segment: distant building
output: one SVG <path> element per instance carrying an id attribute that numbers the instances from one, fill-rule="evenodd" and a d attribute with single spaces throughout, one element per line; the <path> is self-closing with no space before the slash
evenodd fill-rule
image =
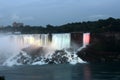
<path id="1" fill-rule="evenodd" d="M 23 27 L 25 25 L 22 23 L 13 22 L 12 26 L 13 24 L 13 27 Z"/>

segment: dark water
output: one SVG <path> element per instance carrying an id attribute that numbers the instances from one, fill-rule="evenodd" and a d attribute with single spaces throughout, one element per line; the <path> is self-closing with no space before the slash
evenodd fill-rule
<path id="1" fill-rule="evenodd" d="M 22 66 L 6 67 L 0 67 L 0 76 L 5 76 L 5 79 L 8 80 L 120 80 L 120 64 L 79 64 L 75 65 L 65 64 L 59 64 L 57 65 L 50 65 L 34 66 Z"/>

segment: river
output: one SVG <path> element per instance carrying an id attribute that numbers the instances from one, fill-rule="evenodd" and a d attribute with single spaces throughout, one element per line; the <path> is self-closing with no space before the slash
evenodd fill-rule
<path id="1" fill-rule="evenodd" d="M 31 65 L 14 66 L 12 67 L 2 67 L 1 65 L 0 70 L 0 76 L 5 76 L 5 80 L 120 80 L 120 64 L 78 64 L 74 65 L 68 64 L 56 64 L 52 65 L 48 64 L 46 65 L 40 65 L 42 66 L 34 65 L 35 66 Z"/>

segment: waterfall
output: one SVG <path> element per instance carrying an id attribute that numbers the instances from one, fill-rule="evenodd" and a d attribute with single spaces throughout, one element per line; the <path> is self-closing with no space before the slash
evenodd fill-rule
<path id="1" fill-rule="evenodd" d="M 82 47 L 78 48 L 78 50 L 74 53 L 78 53 L 76 52 L 80 51 L 88 45 L 89 45 L 90 41 L 90 33 L 83 33 L 83 43 Z"/>
<path id="2" fill-rule="evenodd" d="M 69 63 L 81 63 L 81 62 L 83 63 L 84 61 L 83 61 L 77 56 L 77 54 L 73 54 L 73 52 L 70 51 L 67 51 L 67 48 L 70 48 L 71 47 L 71 33 L 62 33 L 62 34 L 51 34 L 50 36 L 49 34 L 24 34 L 24 35 L 6 35 L 6 36 L 2 36 L 2 37 L 0 37 L 0 43 L 1 45 L 0 45 L 0 59 L 1 61 L 0 62 L 0 64 L 3 63 L 5 61 L 6 66 L 8 64 L 9 65 L 9 62 L 11 65 L 16 65 L 20 63 L 17 63 L 17 60 L 19 61 L 21 59 L 22 60 L 22 57 L 25 57 L 26 60 L 23 60 L 23 62 L 27 60 L 30 60 L 28 61 L 29 63 L 26 64 L 39 64 L 39 63 L 44 63 L 46 64 L 49 63 L 50 61 L 53 61 L 53 63 L 63 63 L 63 62 L 69 62 Z M 33 51 L 32 51 L 32 47 L 30 47 L 30 49 L 29 50 L 31 50 L 31 53 L 33 53 L 33 51 L 37 52 L 35 50 L 37 50 L 38 52 L 41 52 L 40 50 L 42 50 L 43 49 L 43 51 L 42 52 L 44 52 L 45 54 L 48 54 L 49 53 L 51 54 L 51 57 L 49 56 L 48 57 L 44 57 L 44 56 L 38 56 L 34 59 L 32 58 L 32 56 L 29 55 L 29 54 L 27 54 L 27 52 L 21 51 L 23 48 L 27 48 L 28 47 L 29 48 L 29 46 L 31 46 L 34 45 L 33 47 L 35 48 L 33 48 Z M 77 49 L 77 51 L 74 52 L 76 53 L 86 47 L 86 46 L 89 45 L 89 42 L 90 42 L 90 33 L 85 33 L 83 34 L 83 38 L 82 38 L 83 39 L 83 46 L 78 49 Z M 45 47 L 45 49 L 43 48 L 40 49 L 40 47 Z M 9 59 L 6 62 L 5 59 Z M 2 58 L 5 57 L 5 59 Z M 49 62 L 46 62 L 46 60 Z M 29 61 L 32 61 L 32 62 L 29 62 Z M 54 51 L 51 50 L 53 49 Z M 4 52 L 5 54 L 3 55 Z M 36 47 L 34 47 L 35 45 Z M 59 50 L 58 52 L 57 50 Z M 41 62 L 41 60 L 43 61 Z M 55 60 L 57 60 L 56 62 Z M 20 64 L 22 64 L 22 62 Z M 79 37 L 79 36 L 76 36 Z M 62 60 L 64 60 L 62 61 Z M 81 37 L 81 36 L 80 36 Z M 57 51 L 57 52 L 56 52 Z M 43 54 L 43 53 L 42 53 Z M 12 56 L 12 57 L 11 57 Z M 10 57 L 11 57 L 11 58 Z M 33 59 L 33 60 L 32 59 Z M 36 61 L 37 60 L 37 61 Z"/>
<path id="3" fill-rule="evenodd" d="M 51 45 L 52 46 L 56 49 L 61 50 L 61 49 L 70 48 L 70 34 L 68 33 L 64 34 L 53 34 L 52 37 L 52 41 L 50 42 L 48 38 L 48 34 L 29 34 L 25 35 L 27 34 L 23 35 L 7 35 L 0 38 L 0 45 L 1 43 L 0 48 L 1 49 L 5 51 L 7 50 L 4 50 L 7 48 L 9 52 L 9 49 L 21 49 L 25 47 L 27 47 L 31 45 L 43 46 L 47 46 Z M 2 49 L 3 47 L 4 49 Z"/>
<path id="4" fill-rule="evenodd" d="M 70 48 L 70 42 L 71 38 L 70 40 L 70 34 L 68 33 L 64 33 L 66 34 L 53 34 L 52 40 L 52 44 L 55 48 L 60 50 L 63 49 Z"/>
<path id="5" fill-rule="evenodd" d="M 90 33 L 84 33 L 83 36 L 83 46 L 85 46 L 89 45 L 90 41 Z"/>
<path id="6" fill-rule="evenodd" d="M 47 46 L 49 42 L 48 41 L 48 34 L 40 34 L 40 36 L 41 46 Z"/>
<path id="7" fill-rule="evenodd" d="M 52 34 L 52 38 L 51 43 L 48 36 L 50 34 L 36 34 L 22 35 L 9 35 L 3 38 L 0 39 L 2 40 L 0 41 L 4 41 L 4 40 L 1 39 L 4 39 L 8 40 L 5 42 L 10 42 L 11 45 L 12 43 L 14 47 L 15 46 L 16 46 L 20 48 L 20 49 L 31 45 L 42 46 L 51 46 L 56 49 L 59 50 L 69 48 L 71 47 L 71 34 L 69 33 L 64 33 L 60 34 Z M 90 33 L 84 33 L 83 36 L 83 46 L 85 46 L 89 44 Z M 5 44 L 3 42 L 3 45 L 5 45 L 9 44 L 10 43 Z"/>

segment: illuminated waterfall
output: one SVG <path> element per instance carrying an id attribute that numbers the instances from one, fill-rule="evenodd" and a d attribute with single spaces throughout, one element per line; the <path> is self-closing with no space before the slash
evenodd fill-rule
<path id="1" fill-rule="evenodd" d="M 41 46 L 47 46 L 48 44 L 48 34 L 40 34 L 40 38 Z"/>
<path id="2" fill-rule="evenodd" d="M 7 50 L 9 51 L 13 49 L 15 50 L 16 48 L 18 52 L 19 49 L 25 48 L 23 47 L 27 47 L 31 45 L 41 46 L 45 46 L 50 47 L 56 49 L 60 49 L 58 50 L 63 49 L 70 48 L 71 46 L 71 34 L 69 33 L 65 33 L 61 34 L 52 34 L 52 40 L 50 43 L 48 36 L 50 34 L 37 34 L 21 35 L 11 35 L 5 36 L 0 38 L 0 44 L 3 44 L 1 45 L 0 45 L 0 49 L 2 49 L 5 45 L 5 48 L 9 49 Z M 90 40 L 90 33 L 83 33 L 83 46 L 85 46 L 89 44 Z"/>
<path id="3" fill-rule="evenodd" d="M 12 51 L 11 53 L 19 51 L 23 48 L 27 47 L 31 45 L 42 46 L 49 46 L 47 47 L 53 46 L 50 48 L 54 47 L 52 48 L 57 49 L 69 48 L 70 46 L 70 34 L 68 33 L 66 34 L 53 34 L 52 37 L 52 41 L 50 42 L 48 38 L 48 34 L 32 34 L 18 35 L 8 35 L 1 37 L 0 38 L 0 50 L 3 51 L 7 51 L 5 50 L 6 48 L 8 52 Z"/>
<path id="4" fill-rule="evenodd" d="M 0 38 L 0 45 L 1 43 L 0 48 L 2 50 L 4 49 L 2 49 L 5 45 L 5 48 L 9 49 L 7 50 L 9 51 L 14 49 L 15 51 L 17 48 L 17 51 L 25 47 L 27 47 L 31 45 L 42 46 L 47 46 L 52 48 L 53 47 L 55 49 L 60 49 L 58 50 L 63 49 L 70 48 L 71 46 L 71 34 L 69 33 L 65 33 L 61 34 L 52 34 L 52 40 L 50 43 L 48 36 L 50 34 L 37 34 L 21 35 L 8 35 Z M 89 44 L 90 40 L 90 33 L 83 33 L 83 46 L 85 46 Z"/>
<path id="5" fill-rule="evenodd" d="M 83 46 L 89 45 L 90 41 L 90 33 L 84 33 L 83 36 Z"/>
<path id="6" fill-rule="evenodd" d="M 89 45 L 90 41 L 90 33 L 83 33 L 83 44 L 81 48 L 80 46 L 77 50 L 77 51 L 74 52 L 76 53 L 80 51 L 88 45 Z"/>
<path id="7" fill-rule="evenodd" d="M 86 45 L 89 45 L 90 39 L 90 33 L 85 33 L 81 34 L 77 33 L 78 36 L 76 36 L 77 41 L 81 41 L 79 42 L 84 45 L 83 46 L 76 50 L 75 51 L 73 55 L 73 51 L 68 51 L 66 50 L 70 50 L 66 48 L 71 48 L 71 42 L 72 42 L 71 40 L 72 36 L 71 38 L 71 33 L 64 33 L 60 34 L 52 34 L 51 36 L 51 40 L 49 40 L 50 38 L 49 34 L 33 34 L 17 35 L 8 35 L 0 37 L 0 64 L 1 64 L 5 61 L 4 65 L 9 65 L 9 63 L 12 65 L 16 65 L 20 62 L 15 62 L 20 60 L 20 57 L 22 61 L 22 56 L 26 57 L 26 61 L 27 60 L 29 59 L 29 61 L 28 62 L 32 60 L 32 57 L 30 58 L 30 55 L 26 54 L 28 53 L 20 50 L 23 50 L 23 48 L 29 48 L 29 46 L 35 45 L 32 47 L 36 46 L 33 49 L 33 54 L 34 54 L 34 50 L 35 49 L 35 50 L 40 49 L 37 51 L 36 50 L 35 52 L 37 52 L 38 52 L 39 55 L 39 53 L 39 50 L 41 50 L 42 49 L 41 47 L 45 47 L 45 49 L 43 48 L 46 56 L 46 53 L 49 53 L 54 56 L 52 57 L 43 57 L 44 58 L 42 59 L 41 59 L 42 57 L 39 56 L 36 57 L 31 64 L 41 64 L 41 62 L 45 64 L 46 64 L 50 61 L 52 60 L 54 61 L 57 63 L 62 62 L 62 60 L 64 61 L 65 59 L 62 59 L 65 57 L 66 59 L 66 61 L 64 62 L 75 63 L 81 63 L 85 62 L 83 61 L 78 57 L 76 53 L 86 47 Z M 34 60 L 38 59 L 39 59 L 38 62 L 34 61 Z M 52 52 L 51 53 L 51 48 L 54 51 Z M 48 62 L 44 62 L 46 61 L 48 60 Z M 29 49 L 32 50 L 32 48 Z M 23 52 L 22 53 L 22 54 L 19 53 Z M 54 60 L 58 60 L 58 61 L 56 61 Z M 62 57 L 57 57 L 60 56 Z M 75 32 L 74 34 L 76 34 Z M 57 51 L 58 49 L 58 53 Z M 6 60 L 7 58 L 7 62 Z M 25 61 L 24 59 L 23 61 Z M 82 42 L 83 40 L 83 43 Z M 65 50 L 62 50 L 63 49 Z M 60 59 L 60 62 L 59 60 Z M 21 63 L 22 65 L 22 62 Z"/>
<path id="8" fill-rule="evenodd" d="M 71 38 L 70 40 L 70 34 L 68 33 L 64 34 L 53 34 L 52 41 L 52 46 L 57 49 L 63 49 L 70 48 L 70 42 Z"/>

